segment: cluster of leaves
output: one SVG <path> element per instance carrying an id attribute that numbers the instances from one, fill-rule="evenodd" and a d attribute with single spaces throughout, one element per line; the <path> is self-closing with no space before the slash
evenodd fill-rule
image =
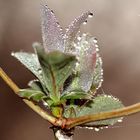
<path id="1" fill-rule="evenodd" d="M 95 38 L 89 35 L 82 34 L 82 35 L 76 34 L 79 30 L 80 26 L 88 17 L 92 15 L 90 12 L 86 12 L 74 20 L 67 29 L 65 34 L 63 36 L 62 30 L 59 25 L 53 12 L 46 6 L 41 6 L 42 22 L 43 46 L 38 43 L 34 43 L 33 46 L 35 50 L 35 53 L 17 52 L 12 55 L 19 60 L 23 65 L 35 75 L 36 79 L 29 82 L 29 89 L 20 89 L 20 96 L 36 102 L 42 102 L 47 108 L 51 110 L 52 114 L 56 117 L 61 117 L 72 118 L 102 112 L 109 111 L 123 107 L 123 104 L 117 99 L 112 96 L 109 96 L 104 94 L 95 96 L 97 89 L 101 86 L 103 74 L 101 57 L 99 55 Z M 99 121 L 94 123 L 82 124 L 85 126 L 92 126 L 111 125 L 117 122 L 118 119 L 112 119 L 110 120 Z"/>

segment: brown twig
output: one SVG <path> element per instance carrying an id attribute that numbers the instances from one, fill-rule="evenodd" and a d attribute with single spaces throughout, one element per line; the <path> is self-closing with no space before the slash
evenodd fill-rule
<path id="1" fill-rule="evenodd" d="M 86 123 L 97 121 L 108 119 L 116 118 L 125 116 L 130 115 L 135 113 L 140 112 L 140 103 L 139 103 L 126 107 L 107 112 L 103 112 L 96 114 L 88 115 L 75 118 L 69 118 L 67 119 L 63 118 L 59 118 L 59 119 L 52 116 L 45 111 L 37 105 L 36 105 L 31 101 L 24 99 L 22 100 L 32 109 L 42 117 L 46 120 L 47 120 L 55 126 L 61 127 L 63 129 L 69 129 L 74 127 L 78 125 L 80 125 Z M 0 68 L 0 77 L 2 77 L 2 78 L 17 95 L 19 91 L 19 90 L 18 86 L 10 79 L 4 71 Z"/>
<path id="2" fill-rule="evenodd" d="M 111 111 L 107 112 L 103 112 L 96 114 L 88 115 L 75 118 L 68 119 L 68 121 L 66 123 L 66 128 L 70 129 L 71 128 L 78 125 L 86 123 L 98 121 L 108 119 L 116 118 L 130 115 L 140 112 L 140 103 L 138 103 L 127 107 L 125 107 Z"/>

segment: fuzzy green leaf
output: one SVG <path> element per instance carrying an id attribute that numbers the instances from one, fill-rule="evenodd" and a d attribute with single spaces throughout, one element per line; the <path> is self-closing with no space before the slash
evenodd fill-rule
<path id="1" fill-rule="evenodd" d="M 109 111 L 113 111 L 111 110 L 118 109 L 124 107 L 122 103 L 116 98 L 113 98 L 115 97 L 108 95 L 110 96 L 106 95 L 102 95 L 98 96 L 94 99 L 90 103 L 85 105 L 81 107 L 77 106 L 74 106 L 75 111 L 76 113 L 76 117 L 78 117 L 88 115 L 104 112 Z M 111 125 L 115 124 L 119 119 L 120 121 L 120 118 L 115 118 L 117 119 L 109 119 L 101 121 L 99 121 L 88 123 L 87 123 L 80 126 L 98 126 Z M 68 112 L 65 112 L 64 115 L 65 117 L 69 117 L 68 114 L 69 116 Z"/>
<path id="2" fill-rule="evenodd" d="M 64 87 L 62 87 L 67 78 L 69 77 L 72 72 L 73 66 L 74 68 L 75 60 L 75 56 L 65 54 L 61 52 L 56 51 L 54 52 L 46 53 L 42 48 L 38 47 L 36 47 L 36 51 L 43 71 L 43 77 L 46 85 L 50 93 L 50 97 L 54 99 L 54 100 L 60 98 L 60 94 L 59 91 Z"/>
<path id="3" fill-rule="evenodd" d="M 43 92 L 29 89 L 21 89 L 19 92 L 20 97 L 26 98 L 29 99 L 33 99 L 33 100 L 38 102 L 42 100 L 42 99 L 46 99 L 47 97 Z"/>

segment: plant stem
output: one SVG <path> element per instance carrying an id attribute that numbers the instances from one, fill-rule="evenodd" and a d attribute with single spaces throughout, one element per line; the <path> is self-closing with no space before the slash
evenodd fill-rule
<path id="1" fill-rule="evenodd" d="M 74 127 L 75 126 L 86 123 L 98 121 L 108 119 L 116 118 L 130 115 L 140 112 L 140 103 L 139 103 L 126 107 L 125 107 L 111 111 L 98 113 L 96 114 L 88 115 L 75 118 L 69 118 L 66 123 L 66 128 L 69 129 Z"/>
<path id="2" fill-rule="evenodd" d="M 125 116 L 140 112 L 140 103 L 135 104 L 130 106 L 119 109 L 113 110 L 113 111 L 97 113 L 97 114 L 88 115 L 75 118 L 67 118 L 69 119 L 61 118 L 56 118 L 53 116 L 52 116 L 49 114 L 44 110 L 37 105 L 36 105 L 31 101 L 24 99 L 22 100 L 32 109 L 42 117 L 46 120 L 47 120 L 54 125 L 52 126 L 57 126 L 61 128 L 56 131 L 55 135 L 58 140 L 63 140 L 57 137 L 59 136 L 56 134 L 60 134 L 60 136 L 64 136 L 66 133 L 66 137 L 67 135 L 66 131 L 64 131 L 64 128 L 68 130 L 75 127 L 75 126 L 80 125 L 86 123 L 97 121 L 108 119 L 116 118 Z M 4 71 L 0 68 L 0 76 L 9 86 L 18 96 L 19 89 L 20 90 L 18 86 L 10 79 Z M 71 140 L 72 138 L 71 139 L 69 138 L 68 140 Z"/>
<path id="3" fill-rule="evenodd" d="M 25 103 L 26 104 L 33 110 L 37 113 L 42 117 L 47 120 L 54 125 L 58 125 L 60 123 L 61 126 L 61 122 L 56 120 L 58 119 L 50 115 L 45 111 L 37 105 L 36 105 L 31 101 L 24 99 L 23 100 Z M 0 76 L 7 84 L 7 86 L 8 84 L 10 88 L 18 95 L 18 93 L 20 89 L 19 88 L 8 76 L 2 69 L 1 67 L 0 70 Z"/>
<path id="4" fill-rule="evenodd" d="M 0 76 L 7 84 L 17 95 L 19 91 L 19 90 L 18 86 L 14 83 L 2 69 L 1 67 L 0 69 Z"/>

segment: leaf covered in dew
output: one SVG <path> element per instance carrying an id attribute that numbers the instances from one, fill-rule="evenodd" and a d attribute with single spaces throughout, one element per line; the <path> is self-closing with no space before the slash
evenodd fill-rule
<path id="1" fill-rule="evenodd" d="M 34 44 L 35 50 L 35 54 L 20 52 L 14 53 L 14 57 L 16 58 L 32 72 L 38 79 L 34 80 L 29 83 L 29 89 L 21 89 L 19 93 L 21 97 L 25 98 L 39 102 L 40 101 L 47 104 L 52 114 L 57 117 L 61 117 L 62 113 L 64 117 L 68 118 L 72 117 L 73 118 L 93 114 L 109 111 L 123 107 L 123 104 L 117 99 L 112 96 L 105 95 L 100 95 L 94 98 L 93 94 L 90 93 L 95 93 L 102 83 L 103 79 L 102 60 L 99 54 L 98 50 L 97 39 L 88 34 L 82 34 L 81 36 L 79 32 L 81 24 L 85 22 L 88 17 L 92 15 L 90 11 L 84 13 L 80 16 L 75 19 L 67 28 L 64 34 L 53 12 L 45 5 L 41 5 L 41 22 L 43 43 L 43 47 L 39 44 Z M 80 126 L 97 126 L 112 125 L 116 123 L 121 118 L 117 118 L 113 119 L 110 119 L 83 124 Z"/>
<path id="2" fill-rule="evenodd" d="M 47 7 L 49 6 L 45 5 L 41 5 L 41 21 L 42 33 L 43 43 L 43 47 L 44 47 L 46 52 L 55 51 L 57 50 L 60 51 L 64 52 L 64 46 L 63 35 L 62 30 L 52 10 Z"/>
<path id="3" fill-rule="evenodd" d="M 65 48 L 66 52 L 72 51 L 71 50 L 71 45 L 75 38 L 77 34 L 80 29 L 81 24 L 87 21 L 87 19 L 89 16 L 89 15 L 93 14 L 89 11 L 88 11 L 84 13 L 78 17 L 73 20 L 66 30 L 66 32 L 64 36 L 65 47 L 67 48 Z"/>
<path id="4" fill-rule="evenodd" d="M 92 98 L 92 102 L 90 99 L 90 102 L 80 107 L 79 106 L 75 106 L 73 107 L 75 110 L 76 117 L 78 117 L 82 116 L 95 114 L 104 112 L 111 111 L 115 109 L 118 109 L 124 107 L 122 103 L 116 98 L 112 96 L 103 94 L 104 95 L 99 95 L 93 99 Z M 97 121 L 89 123 L 83 124 L 80 126 L 96 126 L 111 125 L 115 124 L 119 119 L 120 121 L 120 118 L 116 118 L 114 119 L 109 119 L 101 121 Z M 64 113 L 65 118 L 66 117 L 69 117 L 68 114 L 69 116 L 68 111 Z"/>
<path id="5" fill-rule="evenodd" d="M 78 68 L 79 76 L 79 84 L 82 89 L 86 92 L 88 92 L 90 90 L 93 80 L 93 76 L 95 68 L 96 60 L 96 47 L 94 42 L 94 38 L 89 36 L 84 36 L 84 34 L 81 38 L 80 43 L 79 41 L 80 45 L 79 55 L 79 64 Z"/>
<path id="6" fill-rule="evenodd" d="M 92 85 L 94 79 L 94 75 L 96 63 L 96 54 L 97 56 L 96 47 L 95 38 L 88 35 L 83 34 L 82 36 L 78 36 L 78 41 L 74 43 L 77 45 L 75 46 L 76 50 L 76 55 L 78 59 L 78 62 L 76 64 L 75 73 L 77 73 L 70 86 L 68 87 L 71 88 L 76 88 L 78 87 L 82 89 L 83 91 L 88 92 L 89 92 Z"/>
<path id="7" fill-rule="evenodd" d="M 43 72 L 43 77 L 48 90 L 49 90 L 50 94 L 51 97 L 54 98 L 58 97 L 60 93 L 59 92 L 63 89 L 63 85 L 66 80 L 72 73 L 72 69 L 74 68 L 75 62 L 76 61 L 75 56 L 71 55 L 67 55 L 61 52 L 56 51 L 52 52 L 46 54 L 44 50 L 41 48 L 37 47 L 36 50 L 40 64 L 42 68 Z"/>

